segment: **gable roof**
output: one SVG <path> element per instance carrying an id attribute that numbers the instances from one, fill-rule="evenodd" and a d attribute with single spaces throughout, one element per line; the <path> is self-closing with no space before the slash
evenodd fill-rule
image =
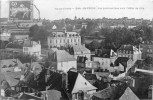
<path id="1" fill-rule="evenodd" d="M 96 90 L 97 88 L 89 83 L 83 76 L 80 75 L 82 74 L 78 74 L 74 87 L 72 91 L 72 93 L 76 93 L 80 90 L 85 91 Z"/>
<path id="2" fill-rule="evenodd" d="M 70 70 L 66 73 L 68 73 L 68 85 L 69 83 L 68 87 L 69 93 L 71 93 L 74 87 L 78 74 L 78 73 L 74 71 L 70 71 Z"/>
<path id="3" fill-rule="evenodd" d="M 76 61 L 76 59 L 74 57 L 64 50 L 57 50 L 55 54 L 56 54 L 57 63 L 58 62 L 63 62 L 72 61 Z"/>
<path id="4" fill-rule="evenodd" d="M 124 93 L 119 99 L 120 100 L 139 100 L 139 99 L 129 87 L 127 87 Z"/>
<path id="5" fill-rule="evenodd" d="M 80 45 L 82 44 L 77 44 L 79 45 L 73 45 L 73 51 L 76 52 L 90 52 L 90 50 L 86 48 L 87 47 Z"/>

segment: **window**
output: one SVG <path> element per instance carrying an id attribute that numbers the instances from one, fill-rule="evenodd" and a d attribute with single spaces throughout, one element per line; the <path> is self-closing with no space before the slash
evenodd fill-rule
<path id="1" fill-rule="evenodd" d="M 77 92 L 75 95 L 75 99 L 77 99 Z"/>
<path id="2" fill-rule="evenodd" d="M 24 48 L 24 51 L 28 51 L 28 48 Z"/>
<path id="3" fill-rule="evenodd" d="M 58 42 L 56 39 L 56 44 Z"/>

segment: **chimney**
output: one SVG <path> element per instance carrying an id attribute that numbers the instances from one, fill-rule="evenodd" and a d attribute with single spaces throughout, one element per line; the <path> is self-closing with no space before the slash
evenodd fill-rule
<path id="1" fill-rule="evenodd" d="M 85 47 L 85 44 L 83 44 L 83 47 Z"/>
<path id="2" fill-rule="evenodd" d="M 92 74 L 94 74 L 94 67 L 92 70 Z"/>

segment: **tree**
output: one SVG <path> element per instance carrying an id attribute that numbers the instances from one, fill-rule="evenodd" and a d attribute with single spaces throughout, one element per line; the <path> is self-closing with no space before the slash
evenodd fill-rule
<path id="1" fill-rule="evenodd" d="M 89 44 L 87 44 L 87 48 L 91 50 L 91 51 L 95 51 L 95 49 L 97 49 L 101 47 L 101 43 L 97 42 L 99 41 L 94 40 Z"/>
<path id="2" fill-rule="evenodd" d="M 35 26 L 30 27 L 29 32 L 30 30 L 29 37 L 32 37 L 39 32 L 39 26 L 37 25 L 33 25 Z"/>
<path id="3" fill-rule="evenodd" d="M 153 58 L 152 57 L 148 57 L 143 61 L 147 64 L 153 64 Z"/>
<path id="4" fill-rule="evenodd" d="M 39 41 L 40 39 L 42 45 L 44 43 L 47 41 L 47 38 L 49 34 L 49 32 L 47 32 L 47 31 L 44 27 L 40 27 L 37 25 L 35 25 L 31 27 L 29 31 L 30 31 L 29 36 L 32 37 L 32 40 L 37 41 Z"/>
<path id="5" fill-rule="evenodd" d="M 36 56 L 24 54 L 19 54 L 14 57 L 18 59 L 23 63 L 29 63 L 37 61 L 38 58 Z"/>

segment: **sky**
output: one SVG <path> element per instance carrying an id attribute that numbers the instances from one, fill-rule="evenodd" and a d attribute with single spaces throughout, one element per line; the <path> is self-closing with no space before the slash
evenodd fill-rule
<path id="1" fill-rule="evenodd" d="M 34 3 L 40 11 L 40 16 L 43 20 L 43 18 L 52 20 L 65 18 L 69 18 L 74 19 L 75 16 L 77 16 L 77 18 L 104 18 L 102 17 L 111 18 L 120 18 L 125 17 L 132 18 L 136 18 L 153 19 L 153 0 L 34 0 Z M 1 0 L 1 17 L 8 17 L 8 0 Z M 38 12 L 35 8 L 34 10 L 34 17 L 37 18 L 38 18 Z"/>

